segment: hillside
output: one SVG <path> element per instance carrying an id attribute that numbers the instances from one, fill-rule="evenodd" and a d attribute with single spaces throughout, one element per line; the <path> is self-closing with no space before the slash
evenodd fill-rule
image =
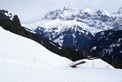
<path id="1" fill-rule="evenodd" d="M 84 81 L 85 82 L 91 82 L 89 81 L 96 82 L 110 82 L 108 81 L 115 82 L 121 82 L 122 80 L 122 71 L 118 69 L 114 69 L 113 67 L 99 59 L 91 60 L 79 60 L 87 62 L 85 63 L 81 66 L 81 65 L 74 69 L 68 66 L 72 64 L 80 61 L 74 62 L 73 62 L 66 58 L 62 57 L 59 56 L 49 51 L 45 48 L 41 46 L 37 43 L 33 41 L 17 35 L 4 30 L 1 27 L 0 30 L 0 36 L 1 38 L 0 43 L 1 47 L 0 52 L 1 50 L 0 57 L 0 82 L 36 82 L 73 82 L 75 81 L 80 82 Z M 93 62 L 94 60 L 94 67 L 92 66 Z M 112 77 L 111 79 L 109 78 Z"/>
<path id="2" fill-rule="evenodd" d="M 49 66 L 62 65 L 68 65 L 71 61 L 63 57 L 61 57 L 51 52 L 42 46 L 37 43 L 33 41 L 20 36 L 14 34 L 4 30 L 0 27 L 0 38 L 1 36 L 0 44 L 1 46 L 0 59 L 12 62 L 26 64 L 35 65 L 43 67 L 47 66 L 51 65 Z"/>

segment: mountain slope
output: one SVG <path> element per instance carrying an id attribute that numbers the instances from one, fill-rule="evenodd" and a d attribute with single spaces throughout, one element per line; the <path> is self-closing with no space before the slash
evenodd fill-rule
<path id="1" fill-rule="evenodd" d="M 96 53 L 100 55 L 98 56 L 108 62 L 115 67 L 120 68 L 122 68 L 122 30 L 118 30 L 112 29 L 114 30 L 111 30 L 100 32 L 95 35 L 94 40 L 95 41 L 92 46 L 92 53 L 93 51 L 95 55 Z"/>
<path id="2" fill-rule="evenodd" d="M 61 57 L 49 51 L 48 50 L 37 43 L 33 41 L 28 39 L 9 32 L 2 29 L 2 27 L 0 27 L 0 69 L 0 82 L 42 82 L 75 82 L 73 81 L 81 82 L 83 81 L 88 82 L 92 81 L 93 82 L 106 82 L 104 81 L 110 82 L 108 81 L 115 82 L 121 82 L 122 80 L 121 75 L 122 77 L 122 71 L 119 69 L 115 69 L 111 66 L 99 59 L 91 60 L 81 60 L 87 62 L 83 64 L 83 66 L 81 65 L 77 68 L 74 69 L 69 67 L 69 64 L 74 63 L 66 58 L 62 57 Z M 92 69 L 91 65 L 93 64 L 94 61 L 94 69 Z M 109 78 L 112 77 L 111 79 Z"/>
<path id="3" fill-rule="evenodd" d="M 101 82 L 110 81 L 110 75 L 112 78 L 112 82 L 118 82 L 122 80 L 121 77 L 121 70 L 114 69 L 110 69 L 105 66 L 107 66 L 106 62 L 104 65 L 105 67 L 101 69 L 96 67 L 94 69 L 90 69 L 92 68 L 88 65 L 90 64 L 93 65 L 85 59 L 86 63 L 88 62 L 87 68 L 86 67 L 82 69 L 83 68 L 78 68 L 74 69 L 67 67 L 71 61 L 65 58 L 63 58 L 54 54 L 38 44 L 38 43 L 35 42 L 20 36 L 14 34 L 4 30 L 1 27 L 0 30 L 0 36 L 1 38 L 0 43 L 1 47 L 0 60 L 0 81 L 3 82 L 18 82 L 20 81 L 25 82 L 29 81 L 30 82 L 35 82 L 33 81 L 40 82 L 62 82 L 69 81 L 71 82 L 78 81 L 76 82 L 81 81 L 90 82 L 88 81 Z M 103 66 L 102 64 L 104 63 L 100 62 L 99 63 L 99 65 Z M 95 61 L 96 63 L 98 62 L 96 59 Z M 35 55 L 36 57 L 36 62 L 35 59 Z M 101 79 L 103 80 L 98 80 Z M 82 72 L 82 76 L 81 74 Z M 59 68 L 60 67 L 62 68 Z M 87 79 L 88 78 L 90 79 Z M 97 78 L 99 79 L 96 79 Z M 96 64 L 95 65 L 96 66 Z"/>
<path id="4" fill-rule="evenodd" d="M 89 46 L 86 46 L 90 44 L 89 41 L 93 38 L 95 34 L 101 31 L 103 31 L 115 28 L 117 29 L 121 29 L 121 19 L 122 17 L 119 15 L 122 15 L 117 13 L 115 14 L 109 14 L 108 12 L 100 10 L 94 11 L 90 9 L 81 10 L 76 8 L 66 7 L 62 8 L 64 9 L 56 9 L 58 10 L 48 12 L 43 18 L 42 20 L 35 23 L 28 25 L 24 25 L 28 28 L 32 30 L 32 32 L 47 38 L 51 41 L 55 43 L 57 43 L 61 46 L 74 47 L 77 49 L 83 49 Z M 79 39 L 80 38 L 82 39 Z"/>
<path id="5" fill-rule="evenodd" d="M 51 42 L 47 39 L 43 37 L 36 34 L 34 34 L 30 32 L 31 30 L 26 28 L 22 26 L 21 27 L 21 23 L 17 15 L 12 15 L 12 14 L 5 10 L 0 10 L 0 26 L 4 29 L 19 35 L 30 39 L 35 41 L 47 48 L 49 50 L 55 53 L 60 54 L 61 52 L 62 51 L 55 46 L 59 46 L 53 42 Z M 10 16 L 8 15 L 10 14 Z"/>
<path id="6" fill-rule="evenodd" d="M 68 65 L 69 61 L 70 63 L 71 61 L 65 58 L 59 56 L 49 51 L 37 43 L 35 42 L 20 36 L 14 34 L 6 31 L 4 30 L 0 27 L 0 35 L 1 39 L 0 42 L 1 48 L 0 59 L 16 62 L 19 62 L 25 64 L 29 64 L 33 65 L 37 64 L 35 65 L 43 67 L 48 66 L 63 65 Z"/>

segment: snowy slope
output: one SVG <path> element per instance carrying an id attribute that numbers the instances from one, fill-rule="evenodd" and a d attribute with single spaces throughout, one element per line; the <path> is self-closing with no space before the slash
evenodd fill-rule
<path id="1" fill-rule="evenodd" d="M 109 67 L 107 67 L 107 63 L 106 63 L 99 59 L 94 60 L 82 60 L 87 62 L 83 64 L 85 66 L 78 66 L 78 68 L 72 68 L 68 66 L 72 63 L 74 63 L 73 62 L 65 58 L 58 56 L 55 54 L 49 51 L 37 43 L 33 41 L 20 36 L 14 34 L 4 30 L 0 27 L 0 69 L 0 82 L 122 82 L 122 70 L 118 69 L 112 69 L 114 68 L 109 65 Z M 94 61 L 94 68 L 92 67 L 91 66 L 93 61 Z"/>
<path id="2" fill-rule="evenodd" d="M 0 61 L 0 82 L 122 82 L 122 70 L 117 69 L 101 68 L 87 68 L 89 67 L 85 68 L 56 68 L 54 69 L 50 68 L 50 69 L 48 68 L 44 69 L 39 67 L 31 66 L 26 66 L 12 63 Z"/>
<path id="3" fill-rule="evenodd" d="M 70 63 L 71 61 L 65 58 L 59 56 L 49 51 L 37 43 L 33 41 L 20 36 L 14 34 L 6 31 L 4 30 L 0 27 L 0 60 L 4 60 L 10 62 L 17 62 L 21 64 L 21 63 L 24 64 L 35 65 L 43 67 L 50 66 L 60 65 L 65 66 L 63 65 L 68 65 L 69 61 Z"/>

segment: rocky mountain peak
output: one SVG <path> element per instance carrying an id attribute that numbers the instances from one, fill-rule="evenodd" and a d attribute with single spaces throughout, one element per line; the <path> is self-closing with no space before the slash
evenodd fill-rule
<path id="1" fill-rule="evenodd" d="M 122 7 L 120 7 L 117 13 L 120 14 L 122 14 Z"/>
<path id="2" fill-rule="evenodd" d="M 80 13 L 80 10 L 76 9 L 78 8 L 66 7 L 65 5 L 65 7 L 61 9 L 62 8 L 56 9 L 58 10 L 48 12 L 44 17 L 43 19 L 48 20 L 52 20 L 56 19 L 65 20 L 70 19 L 70 20 L 74 18 L 76 15 Z"/>

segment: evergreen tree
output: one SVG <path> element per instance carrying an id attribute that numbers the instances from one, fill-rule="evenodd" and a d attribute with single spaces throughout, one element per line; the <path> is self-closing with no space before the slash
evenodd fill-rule
<path id="1" fill-rule="evenodd" d="M 14 23 L 15 23 L 17 27 L 20 27 L 21 26 L 20 21 L 17 15 L 14 15 L 13 19 L 12 19 Z"/>

